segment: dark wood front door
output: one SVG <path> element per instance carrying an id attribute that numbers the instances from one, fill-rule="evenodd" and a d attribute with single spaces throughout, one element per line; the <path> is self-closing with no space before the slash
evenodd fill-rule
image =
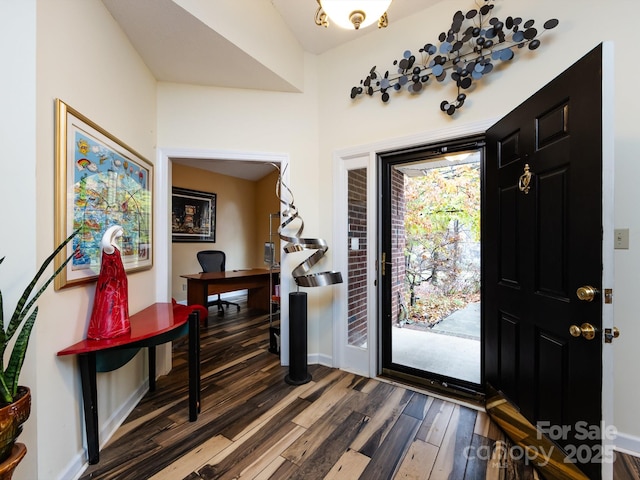
<path id="1" fill-rule="evenodd" d="M 602 292 L 602 56 L 601 46 L 595 49 L 491 128 L 488 132 L 483 225 L 484 271 L 485 380 L 517 406 L 529 422 L 550 432 L 553 439 L 590 479 L 600 478 L 600 438 L 586 438 L 583 429 L 599 426 L 601 420 L 602 356 L 602 295 L 598 293 L 593 301 L 579 300 L 576 291 L 586 285 Z M 571 336 L 570 329 L 588 323 L 598 330 L 593 340 Z M 587 444 L 589 451 L 578 455 L 574 450 Z M 532 173 L 527 187 L 526 173 L 527 168 Z"/>

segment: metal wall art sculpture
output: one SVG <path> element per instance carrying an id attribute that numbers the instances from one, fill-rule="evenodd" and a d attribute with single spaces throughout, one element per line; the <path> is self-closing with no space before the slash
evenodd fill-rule
<path id="1" fill-rule="evenodd" d="M 292 275 L 298 287 L 312 287 L 327 286 L 342 283 L 342 277 L 340 272 L 328 271 L 317 273 L 311 273 L 311 269 L 323 258 L 329 247 L 324 239 L 314 238 L 305 238 L 301 237 L 304 227 L 304 222 L 294 203 L 293 193 L 283 181 L 281 171 L 276 186 L 276 194 L 284 208 L 282 212 L 282 221 L 278 229 L 279 237 L 287 243 L 282 247 L 285 253 L 299 252 L 305 250 L 314 250 L 316 251 L 292 270 Z M 294 234 L 288 235 L 283 232 L 294 222 L 298 223 L 298 228 Z"/>
<path id="2" fill-rule="evenodd" d="M 447 71 L 451 71 L 450 78 L 456 83 L 458 95 L 454 101 L 443 100 L 439 108 L 450 116 L 463 106 L 467 95 L 464 91 L 493 70 L 496 62 L 505 62 L 514 58 L 515 51 L 526 47 L 530 50 L 536 50 L 540 45 L 539 36 L 547 30 L 555 28 L 560 22 L 556 19 L 550 19 L 544 23 L 542 32 L 538 32 L 534 20 L 524 20 L 520 17 L 508 17 L 503 21 L 490 15 L 494 7 L 494 0 L 484 0 L 482 5 L 465 13 L 458 11 L 454 14 L 450 29 L 439 34 L 439 45 L 428 43 L 419 49 L 419 58 L 409 50 L 405 51 L 401 60 L 395 60 L 392 64 L 398 68 L 395 74 L 387 70 L 382 76 L 377 70 L 376 66 L 372 67 L 366 78 L 360 81 L 360 86 L 351 88 L 351 98 L 354 99 L 363 93 L 371 96 L 380 91 L 382 102 L 388 102 L 390 98 L 389 90 L 401 91 L 405 86 L 408 92 L 415 94 L 420 93 L 433 78 L 440 83 L 447 79 Z"/>

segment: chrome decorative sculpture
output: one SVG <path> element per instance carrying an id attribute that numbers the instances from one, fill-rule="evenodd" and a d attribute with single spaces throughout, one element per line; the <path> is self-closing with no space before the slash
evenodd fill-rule
<path id="1" fill-rule="evenodd" d="M 329 247 L 324 239 L 314 238 L 305 238 L 301 237 L 304 227 L 304 222 L 295 205 L 292 191 L 283 182 L 281 172 L 276 185 L 276 194 L 284 208 L 281 215 L 282 220 L 278 229 L 279 237 L 287 243 L 282 247 L 285 253 L 299 252 L 305 250 L 317 250 L 292 270 L 292 275 L 298 287 L 314 287 L 325 286 L 342 283 L 342 276 L 340 272 L 328 271 L 317 273 L 310 273 L 311 269 L 323 258 Z M 294 222 L 298 224 L 297 231 L 292 235 L 287 235 L 283 232 Z"/>
<path id="2" fill-rule="evenodd" d="M 490 15 L 494 5 L 494 0 L 483 0 L 483 5 L 476 9 L 471 9 L 465 13 L 458 11 L 454 14 L 450 29 L 439 34 L 439 45 L 428 43 L 419 49 L 420 59 L 409 50 L 405 51 L 401 60 L 395 60 L 392 64 L 398 68 L 395 73 L 388 71 L 381 75 L 376 66 L 372 67 L 366 78 L 360 81 L 360 86 L 356 86 L 351 89 L 351 99 L 363 94 L 371 96 L 380 91 L 382 102 L 388 102 L 390 98 L 389 90 L 401 91 L 405 86 L 408 92 L 415 94 L 420 93 L 433 77 L 438 82 L 446 81 L 447 71 L 451 71 L 450 78 L 456 83 L 458 95 L 454 101 L 442 100 L 439 109 L 451 116 L 464 104 L 467 94 L 463 92 L 494 69 L 495 62 L 505 62 L 514 58 L 516 48 L 534 50 L 540 46 L 539 36 L 547 30 L 555 28 L 560 22 L 556 19 L 547 20 L 543 26 L 544 30 L 539 33 L 534 20 L 524 20 L 520 17 L 508 17 L 503 21 Z"/>

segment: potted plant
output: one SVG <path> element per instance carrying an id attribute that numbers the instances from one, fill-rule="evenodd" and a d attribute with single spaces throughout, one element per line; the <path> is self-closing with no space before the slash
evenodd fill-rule
<path id="1" fill-rule="evenodd" d="M 35 303 L 48 286 L 66 266 L 75 252 L 70 255 L 39 289 L 35 290 L 40 279 L 51 262 L 65 247 L 78 232 L 77 229 L 63 242 L 56 249 L 43 263 L 40 268 L 19 299 L 9 322 L 5 325 L 2 295 L 0 290 L 0 464 L 6 460 L 11 454 L 15 441 L 30 413 L 31 398 L 30 389 L 24 386 L 19 386 L 19 379 L 30 337 L 38 312 L 38 308 Z M 15 334 L 18 334 L 12 348 L 9 360 L 5 367 L 4 356 Z M 1 257 L 0 264 L 5 260 Z"/>

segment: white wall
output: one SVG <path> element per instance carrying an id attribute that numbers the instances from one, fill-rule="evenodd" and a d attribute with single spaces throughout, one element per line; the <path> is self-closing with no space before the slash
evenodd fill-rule
<path id="1" fill-rule="evenodd" d="M 37 134 L 35 138 L 37 173 L 37 215 L 25 215 L 32 223 L 19 229 L 32 233 L 37 242 L 36 249 L 25 254 L 30 262 L 33 256 L 43 260 L 54 248 L 54 210 L 54 98 L 60 98 L 152 162 L 155 158 L 156 124 L 156 82 L 100 0 L 58 0 L 37 2 Z M 37 474 L 16 476 L 16 478 L 69 478 L 68 471 L 76 471 L 85 462 L 84 439 L 79 374 L 76 359 L 69 357 L 56 357 L 56 352 L 85 338 L 95 286 L 95 282 L 86 285 L 56 291 L 49 289 L 39 302 L 40 310 L 35 339 L 38 351 L 31 351 L 28 367 L 35 379 L 30 382 L 35 395 L 36 418 L 27 422 L 27 430 L 37 429 L 37 445 L 28 443 L 29 452 L 25 460 L 31 466 L 36 464 Z M 140 353 L 132 362 L 117 371 L 98 375 L 98 409 L 102 442 L 106 436 L 141 393 L 146 375 L 146 353 Z M 129 312 L 135 313 L 155 301 L 154 269 L 129 275 Z M 32 148 L 33 138 L 22 147 Z"/>
<path id="2" fill-rule="evenodd" d="M 304 87 L 304 52 L 294 36 L 286 27 L 282 18 L 270 2 L 255 2 L 255 0 L 240 0 L 211 2 L 210 0 L 175 0 L 176 3 L 232 43 L 246 54 L 250 55 L 267 68 L 267 71 L 275 73 L 289 84 L 292 88 L 285 88 L 284 91 L 298 91 Z M 242 75 L 240 65 L 236 65 L 232 57 L 225 60 L 225 67 Z"/>
<path id="3" fill-rule="evenodd" d="M 0 117 L 0 142 L 3 151 L 0 161 L 0 218 L 4 219 L 0 238 L 0 258 L 6 257 L 0 268 L 0 289 L 2 293 L 4 316 L 9 319 L 22 292 L 37 269 L 35 260 L 37 224 L 36 219 L 36 142 L 35 100 L 36 78 L 36 33 L 35 29 L 36 7 L 35 0 L 16 2 L 0 2 L 0 54 L 4 74 L 0 76 L 0 91 L 5 92 L 3 103 L 6 111 Z M 22 474 L 26 478 L 36 478 L 35 460 L 37 454 L 35 420 L 38 416 L 37 410 L 32 408 L 31 419 L 26 424 L 20 440 L 28 449 L 27 458 L 33 461 L 20 466 L 15 478 Z M 20 384 L 32 386 L 36 377 L 33 365 L 33 355 L 37 347 L 32 341 L 27 361 L 20 377 Z"/>
<path id="4" fill-rule="evenodd" d="M 640 133 L 636 116 L 640 103 L 636 90 L 639 69 L 633 60 L 636 47 L 634 21 L 638 11 L 637 2 L 630 0 L 599 2 L 510 0 L 497 2 L 493 14 L 503 19 L 510 15 L 535 20 L 539 27 L 549 18 L 558 18 L 561 25 L 541 36 L 542 45 L 536 52 L 518 51 L 510 64 L 493 72 L 471 92 L 465 105 L 452 119 L 439 110 L 440 101 L 453 98 L 458 94 L 450 81 L 426 87 L 419 96 L 391 93 L 389 104 L 383 104 L 378 96 L 351 101 L 349 94 L 352 86 L 357 86 L 375 64 L 381 72 L 393 68 L 392 63 L 408 49 L 417 54 L 419 48 L 428 42 L 436 43 L 439 32 L 449 29 L 454 11 L 470 9 L 472 1 L 441 2 L 432 8 L 400 21 L 391 21 L 386 31 L 371 30 L 359 40 L 320 56 L 318 64 L 320 99 L 320 164 L 330 164 L 335 149 L 375 143 L 380 140 L 406 137 L 450 126 L 457 127 L 504 115 L 601 42 L 607 40 L 615 41 L 615 108 L 616 112 L 615 175 L 616 228 L 630 228 L 630 250 L 616 250 L 614 303 L 615 321 L 623 334 L 615 343 L 615 423 L 618 429 L 631 438 L 640 452 L 640 419 L 636 408 L 640 401 L 640 390 L 636 385 L 636 366 L 640 359 L 635 340 L 640 334 L 640 324 L 637 320 L 634 289 L 639 280 L 640 246 L 640 218 L 635 207 L 638 195 L 636 181 L 640 173 L 640 164 L 635 158 L 640 148 Z M 332 223 L 332 208 L 322 208 L 318 220 L 325 234 Z M 330 170 L 318 169 L 320 183 L 329 188 L 332 180 Z M 321 351 L 330 352 L 330 344 L 321 339 Z M 331 324 L 321 325 L 320 332 L 331 332 Z"/>

